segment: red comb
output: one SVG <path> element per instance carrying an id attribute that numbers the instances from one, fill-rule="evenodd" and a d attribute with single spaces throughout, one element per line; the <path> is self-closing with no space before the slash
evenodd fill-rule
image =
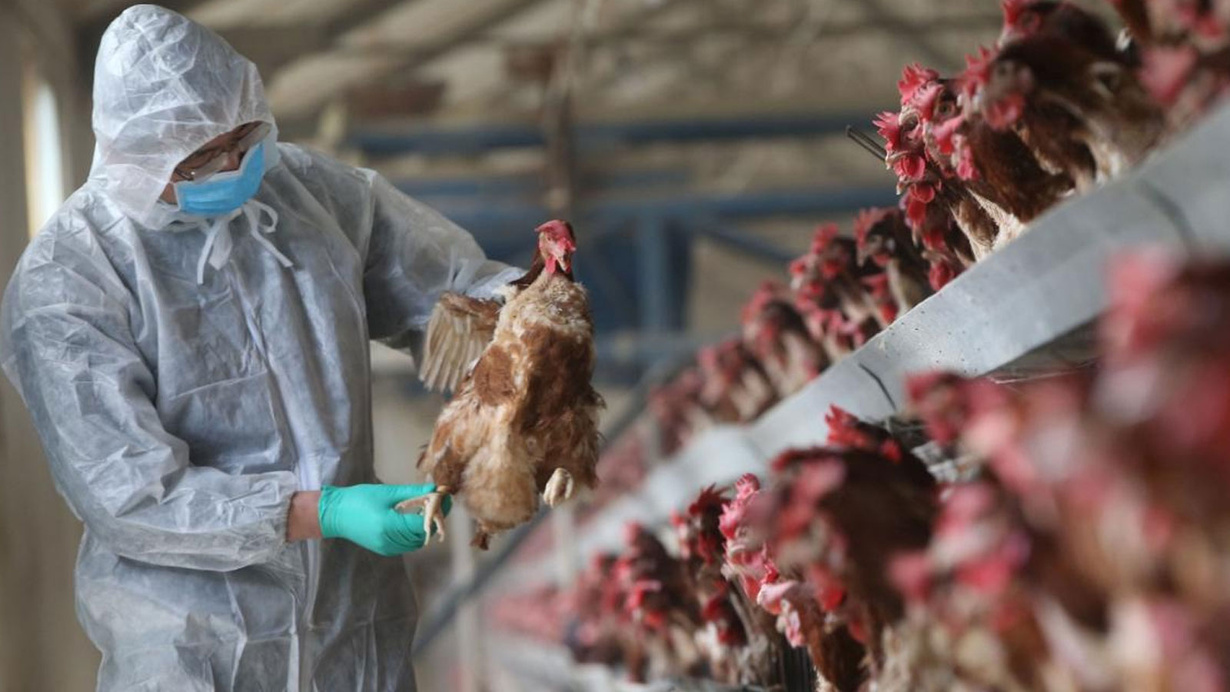
<path id="1" fill-rule="evenodd" d="M 913 63 L 905 67 L 901 78 L 898 83 L 898 89 L 901 96 L 901 104 L 905 105 L 913 100 L 919 89 L 928 83 L 939 78 L 939 73 L 932 69 L 923 67 L 920 63 Z"/>
<path id="2" fill-rule="evenodd" d="M 535 229 L 538 233 L 548 232 L 557 233 L 564 232 L 570 236 L 573 234 L 570 224 L 566 221 L 555 219 L 542 224 Z"/>
<path id="3" fill-rule="evenodd" d="M 938 101 L 939 97 L 944 91 L 944 86 L 937 82 L 931 82 L 921 87 L 916 91 L 915 102 L 919 112 L 921 121 L 931 121 L 934 116 L 934 108 Z"/>
<path id="4" fill-rule="evenodd" d="M 1001 8 L 1003 12 L 1006 25 L 1013 25 L 1017 22 L 1021 15 L 1033 2 L 1033 0 L 1001 0 Z"/>
<path id="5" fill-rule="evenodd" d="M 991 65 L 997 57 L 996 53 L 984 46 L 980 46 L 977 55 L 966 55 L 966 68 L 960 77 L 961 91 L 966 98 L 972 98 L 978 90 L 989 82 Z"/>
<path id="6" fill-rule="evenodd" d="M 889 215 L 893 214 L 896 210 L 892 208 L 872 208 L 860 211 L 855 220 L 853 227 L 856 239 L 860 246 L 866 242 L 867 236 L 874 227 L 886 219 Z"/>
<path id="7" fill-rule="evenodd" d="M 705 511 L 715 509 L 720 510 L 723 506 L 726 500 L 723 492 L 719 492 L 715 486 L 710 486 L 702 491 L 694 502 L 688 507 L 688 514 L 695 516 L 702 515 Z"/>
<path id="8" fill-rule="evenodd" d="M 900 147 L 901 135 L 900 114 L 892 111 L 885 111 L 876 116 L 873 122 L 879 135 L 886 140 L 886 150 L 891 153 Z"/>
<path id="9" fill-rule="evenodd" d="M 771 280 L 765 280 L 757 289 L 744 307 L 741 316 L 744 322 L 749 321 L 754 317 L 764 311 L 768 304 L 778 297 L 781 293 L 779 284 Z"/>
<path id="10" fill-rule="evenodd" d="M 829 222 L 821 225 L 817 227 L 813 240 L 812 247 L 813 251 L 818 252 L 824 250 L 833 240 L 839 236 L 840 230 L 837 224 Z"/>

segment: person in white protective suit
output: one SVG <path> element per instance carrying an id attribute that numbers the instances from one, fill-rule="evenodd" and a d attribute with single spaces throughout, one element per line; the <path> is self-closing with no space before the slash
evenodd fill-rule
<path id="1" fill-rule="evenodd" d="M 369 171 L 281 142 L 255 67 L 212 32 L 169 10 L 146 5 L 129 8 L 108 28 L 101 42 L 95 72 L 93 126 L 98 143 L 89 179 L 57 212 L 25 252 L 5 293 L 0 340 L 4 369 L 25 400 L 45 449 L 55 484 L 85 528 L 75 575 L 79 619 L 102 655 L 97 689 L 166 691 L 247 690 L 383 691 L 415 689 L 410 654 L 417 607 L 399 554 L 423 545 L 422 518 L 393 512 L 393 504 L 431 490 L 431 486 L 380 486 L 373 470 L 369 338 L 406 350 L 416 348 L 435 302 L 444 290 L 486 296 L 521 272 L 486 259 L 470 235 Z"/>

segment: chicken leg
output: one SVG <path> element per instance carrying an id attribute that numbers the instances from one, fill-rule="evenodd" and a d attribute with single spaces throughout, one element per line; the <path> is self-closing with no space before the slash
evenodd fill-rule
<path id="1" fill-rule="evenodd" d="M 445 537 L 444 518 L 442 510 L 442 504 L 445 497 L 451 494 L 451 489 L 446 486 L 437 486 L 437 490 L 429 494 L 401 502 L 394 508 L 401 513 L 410 513 L 415 510 L 421 505 L 425 531 L 428 541 L 436 535 L 442 543 Z"/>
<path id="2" fill-rule="evenodd" d="M 543 499 L 546 504 L 553 508 L 571 498 L 575 489 L 575 484 L 572 474 L 564 468 L 557 468 L 548 482 L 543 493 Z"/>

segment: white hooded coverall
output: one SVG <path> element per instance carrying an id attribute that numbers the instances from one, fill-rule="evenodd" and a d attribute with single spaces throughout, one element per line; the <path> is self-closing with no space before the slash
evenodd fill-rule
<path id="1" fill-rule="evenodd" d="M 267 141 L 267 171 L 257 195 L 230 221 L 189 217 L 158 199 L 176 164 L 204 143 L 249 121 L 273 122 L 256 68 L 212 32 L 169 10 L 147 5 L 129 8 L 105 32 L 96 63 L 93 122 L 97 143 L 90 180 L 70 197 L 26 250 L 5 294 L 0 337 L 4 370 L 23 396 L 42 440 L 56 486 L 85 527 L 76 572 L 78 618 L 103 656 L 97 689 L 196 692 L 219 690 L 413 691 L 410 655 L 416 607 L 401 559 L 380 557 L 344 540 L 286 542 L 289 499 L 296 490 L 374 482 L 369 338 L 401 348 L 416 344 L 441 291 L 486 295 L 519 272 L 487 260 L 471 236 L 426 207 L 406 197 L 372 171 L 350 167 L 294 146 Z"/>

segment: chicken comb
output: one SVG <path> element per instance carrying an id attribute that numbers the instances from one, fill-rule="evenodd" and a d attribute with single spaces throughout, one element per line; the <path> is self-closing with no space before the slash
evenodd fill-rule
<path id="1" fill-rule="evenodd" d="M 766 280 L 758 287 L 744 307 L 741 314 L 742 320 L 748 322 L 765 310 L 770 303 L 777 299 L 781 292 L 781 285 L 772 280 Z"/>
<path id="2" fill-rule="evenodd" d="M 984 46 L 980 46 L 976 54 L 965 55 L 966 67 L 958 79 L 961 93 L 966 98 L 972 100 L 980 89 L 988 83 L 990 78 L 991 67 L 997 56 L 996 52 Z"/>
<path id="3" fill-rule="evenodd" d="M 819 253 L 827 249 L 840 234 L 840 227 L 835 223 L 830 222 L 818 226 L 813 237 L 811 248 L 813 252 Z"/>
<path id="4" fill-rule="evenodd" d="M 681 529 L 685 527 L 688 522 L 687 518 L 676 510 L 672 510 L 669 517 L 670 524 L 677 529 Z"/>
<path id="5" fill-rule="evenodd" d="M 797 258 L 791 262 L 788 269 L 789 273 L 792 277 L 801 277 L 807 274 L 811 269 L 814 258 L 809 254 Z"/>
<path id="6" fill-rule="evenodd" d="M 890 154 L 901 146 L 901 136 L 900 113 L 892 111 L 885 111 L 880 113 L 874 118 L 873 123 L 878 133 L 886 142 L 885 148 Z"/>
<path id="7" fill-rule="evenodd" d="M 759 478 L 754 474 L 748 473 L 740 477 L 735 484 L 737 495 L 743 497 L 759 491 L 762 487 Z"/>
<path id="8" fill-rule="evenodd" d="M 861 210 L 856 217 L 853 226 L 853 228 L 858 245 L 863 246 L 872 229 L 876 227 L 888 217 L 897 211 L 892 208 L 882 207 L 880 208 L 872 208 Z"/>
<path id="9" fill-rule="evenodd" d="M 914 104 L 918 111 L 921 122 L 931 122 L 934 118 L 934 113 L 935 107 L 939 100 L 940 95 L 944 93 L 945 86 L 938 81 L 932 81 L 920 87 L 917 91 L 915 97 Z"/>
<path id="10" fill-rule="evenodd" d="M 689 506 L 687 511 L 688 515 L 695 517 L 700 516 L 706 512 L 715 509 L 719 511 L 723 508 L 726 503 L 727 499 L 725 495 L 725 491 L 718 491 L 715 485 L 711 485 L 701 491 L 696 500 Z"/>
<path id="11" fill-rule="evenodd" d="M 1034 4 L 1034 0 L 1001 0 L 1001 9 L 1003 13 L 1005 26 L 1013 26 L 1018 22 L 1021 16 L 1028 8 Z"/>
<path id="12" fill-rule="evenodd" d="M 886 430 L 865 422 L 834 404 L 825 418 L 829 428 L 828 443 L 855 449 L 860 449 L 878 454 L 895 463 L 900 462 L 904 456 L 902 448 L 895 438 Z"/>
<path id="13" fill-rule="evenodd" d="M 535 232 L 540 234 L 545 233 L 556 237 L 562 240 L 575 241 L 575 234 L 572 225 L 567 221 L 555 219 L 544 223 L 535 228 Z"/>
<path id="14" fill-rule="evenodd" d="M 761 486 L 758 477 L 753 474 L 746 474 L 735 482 L 736 497 L 725 503 L 719 521 L 719 530 L 728 540 L 733 539 L 737 530 L 742 524 L 751 501 L 759 493 Z"/>
<path id="15" fill-rule="evenodd" d="M 858 430 L 858 426 L 862 421 L 857 417 L 840 407 L 834 404 L 825 415 L 825 421 L 829 428 L 828 440 L 831 444 L 835 442 L 834 438 L 841 436 L 844 432 L 852 430 Z"/>
<path id="16" fill-rule="evenodd" d="M 898 89 L 901 96 L 901 102 L 903 106 L 913 101 L 919 89 L 928 83 L 939 78 L 939 74 L 936 70 L 924 67 L 919 63 L 913 63 L 905 66 L 901 78 L 898 82 Z"/>

